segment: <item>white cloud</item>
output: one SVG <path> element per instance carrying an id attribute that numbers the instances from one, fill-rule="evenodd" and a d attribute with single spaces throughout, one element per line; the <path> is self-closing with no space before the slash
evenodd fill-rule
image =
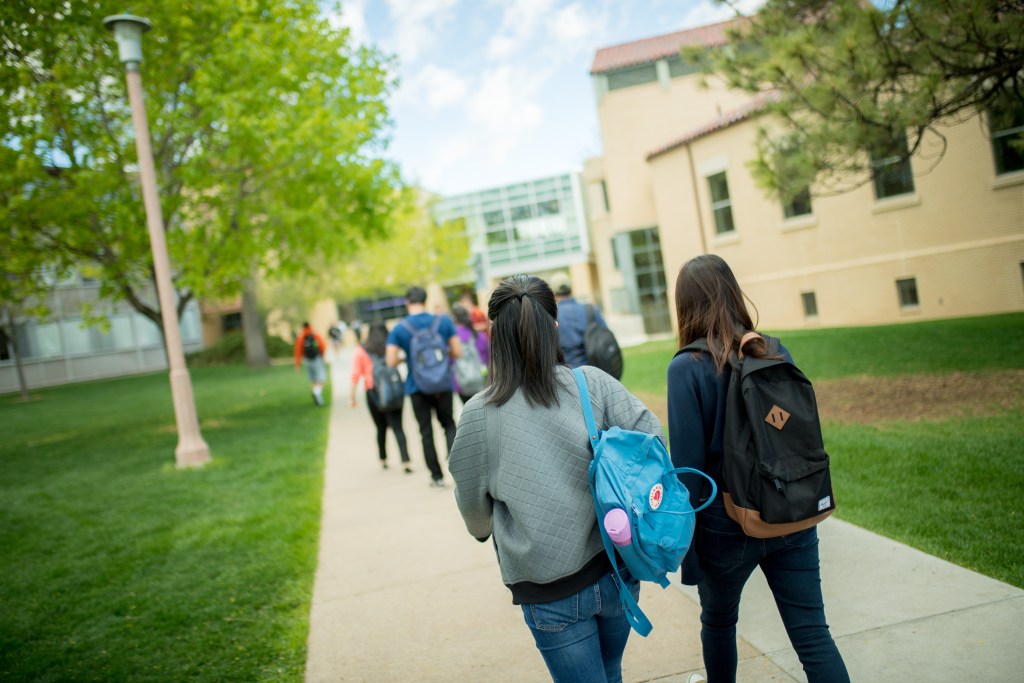
<path id="1" fill-rule="evenodd" d="M 323 13 L 332 27 L 336 29 L 344 27 L 349 29 L 353 41 L 358 44 L 366 44 L 371 42 L 365 17 L 367 0 L 346 0 L 340 7 L 340 14 L 336 7 Z"/>
<path id="2" fill-rule="evenodd" d="M 422 171 L 422 176 L 414 180 L 425 188 L 435 188 L 444 186 L 451 171 L 473 157 L 474 150 L 478 149 L 479 141 L 472 135 L 464 133 L 438 141 L 432 145 L 429 154 L 430 162 Z"/>
<path id="3" fill-rule="evenodd" d="M 549 21 L 557 0 L 513 0 L 504 4 L 505 8 L 498 33 L 492 38 L 487 48 L 487 55 L 494 60 L 507 58 L 527 48 L 534 40 L 537 34 Z"/>
<path id="4" fill-rule="evenodd" d="M 390 15 L 394 25 L 391 50 L 398 54 L 403 63 L 410 63 L 433 45 L 445 24 L 452 18 L 459 0 L 387 0 Z"/>
<path id="5" fill-rule="evenodd" d="M 727 4 L 720 4 L 710 0 L 702 0 L 684 13 L 681 20 L 680 28 L 691 28 L 727 20 L 735 17 L 735 10 Z M 743 15 L 749 15 L 757 10 L 764 4 L 765 0 L 737 0 L 734 5 Z"/>
<path id="6" fill-rule="evenodd" d="M 396 102 L 406 103 L 416 106 L 425 106 L 434 112 L 456 104 L 464 100 L 469 90 L 469 83 L 455 71 L 432 64 L 428 64 L 402 83 L 396 96 Z"/>
<path id="7" fill-rule="evenodd" d="M 522 142 L 523 138 L 539 127 L 544 117 L 544 110 L 536 100 L 538 80 L 531 70 L 518 70 L 506 64 L 484 72 L 479 89 L 471 95 L 468 105 L 468 118 L 477 128 L 482 137 L 482 150 L 486 150 L 494 161 L 502 161 L 509 152 Z"/>

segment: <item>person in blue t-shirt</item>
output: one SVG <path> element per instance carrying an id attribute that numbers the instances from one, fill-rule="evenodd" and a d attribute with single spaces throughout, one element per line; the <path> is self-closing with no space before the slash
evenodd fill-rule
<path id="1" fill-rule="evenodd" d="M 559 340 L 566 362 L 570 367 L 574 368 L 589 364 L 584 347 L 584 333 L 588 325 L 587 306 L 577 301 L 572 295 L 572 289 L 567 278 L 557 276 L 553 278 L 552 287 L 555 294 L 558 310 L 557 316 Z M 596 306 L 592 306 L 596 322 L 603 327 L 608 326 Z"/>
<path id="2" fill-rule="evenodd" d="M 431 327 L 434 323 L 436 316 L 426 311 L 426 292 L 422 287 L 414 286 L 407 291 L 406 304 L 408 315 L 400 324 L 394 326 L 388 335 L 385 358 L 388 367 L 396 367 L 400 362 L 399 350 L 403 351 L 407 365 L 406 392 L 410 399 L 420 432 L 426 464 L 432 478 L 432 486 L 444 488 L 444 476 L 438 459 L 433 435 L 432 412 L 444 430 L 449 455 L 456 435 L 456 426 L 453 416 L 453 394 L 449 368 L 449 379 L 446 390 L 429 394 L 423 393 L 414 378 L 415 359 L 411 351 L 412 334 L 405 323 L 418 330 Z M 449 357 L 458 359 L 461 355 L 461 345 L 453 322 L 448 316 L 440 316 L 438 333 L 447 344 Z"/>

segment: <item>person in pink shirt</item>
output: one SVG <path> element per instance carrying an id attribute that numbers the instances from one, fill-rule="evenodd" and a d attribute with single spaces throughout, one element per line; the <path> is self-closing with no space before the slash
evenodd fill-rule
<path id="1" fill-rule="evenodd" d="M 377 439 L 379 460 L 383 469 L 388 469 L 387 459 L 386 440 L 387 429 L 390 427 L 397 441 L 405 473 L 412 473 L 405 434 L 402 424 L 404 405 L 396 410 L 383 412 L 377 408 L 373 374 L 374 363 L 384 364 L 385 349 L 388 331 L 383 322 L 370 323 L 366 341 L 354 349 L 352 362 L 351 379 L 350 407 L 356 409 L 356 390 L 361 379 L 364 383 L 367 406 L 377 429 Z"/>

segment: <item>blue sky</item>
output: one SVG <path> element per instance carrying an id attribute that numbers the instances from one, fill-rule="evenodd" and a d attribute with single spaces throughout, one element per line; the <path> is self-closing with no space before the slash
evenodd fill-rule
<path id="1" fill-rule="evenodd" d="M 397 57 L 400 86 L 390 102 L 394 125 L 389 155 L 399 163 L 406 179 L 438 194 L 451 195 L 579 169 L 585 159 L 602 153 L 595 104 L 589 71 L 596 49 L 730 18 L 732 10 L 711 0 L 343 0 L 341 15 L 331 19 L 350 28 L 355 39 Z M 740 1 L 745 11 L 759 0 Z"/>

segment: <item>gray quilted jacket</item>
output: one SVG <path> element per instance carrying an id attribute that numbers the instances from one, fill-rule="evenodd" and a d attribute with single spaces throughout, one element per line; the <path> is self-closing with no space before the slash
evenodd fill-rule
<path id="1" fill-rule="evenodd" d="M 476 394 L 464 407 L 449 461 L 449 470 L 456 482 L 456 501 L 469 533 L 482 542 L 493 533 L 503 583 L 510 585 L 523 581 L 544 584 L 572 575 L 603 550 L 588 482 L 588 468 L 592 455 L 576 382 L 569 367 L 557 366 L 559 407 L 530 407 L 520 391 L 502 407 L 485 406 L 486 391 Z M 654 434 L 665 441 L 659 419 L 618 381 L 595 367 L 584 366 L 596 424 L 601 430 L 614 426 Z"/>

